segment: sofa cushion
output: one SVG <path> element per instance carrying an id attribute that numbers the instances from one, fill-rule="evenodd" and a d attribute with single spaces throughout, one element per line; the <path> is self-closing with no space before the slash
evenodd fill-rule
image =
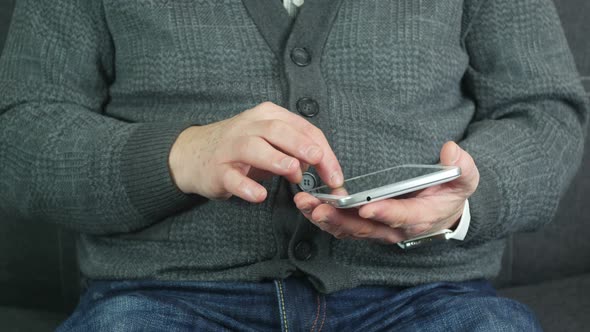
<path id="1" fill-rule="evenodd" d="M 0 319 L 2 332 L 35 332 L 54 331 L 61 322 L 66 319 L 65 314 L 19 308 L 17 307 L 12 307 L 0 306 Z"/>
<path id="2" fill-rule="evenodd" d="M 15 0 L 0 0 L 0 54 L 6 37 L 7 31 L 9 26 L 8 25 L 10 21 Z"/>
<path id="3" fill-rule="evenodd" d="M 45 223 L 38 223 L 19 221 L 12 218 L 0 222 L 0 293 L 0 305 L 19 306 L 50 310 L 63 310 L 63 305 L 60 272 L 60 253 L 58 233 L 56 226 Z"/>
<path id="4" fill-rule="evenodd" d="M 546 332 L 557 331 L 587 331 L 590 326 L 590 274 L 586 274 L 570 278 L 533 285 L 503 289 L 499 291 L 500 295 L 517 300 L 527 305 L 535 312 Z"/>
<path id="5" fill-rule="evenodd" d="M 582 165 L 565 196 L 561 200 L 558 212 L 551 224 L 535 233 L 515 234 L 508 246 L 504 259 L 502 272 L 495 284 L 500 286 L 509 285 L 516 286 L 573 276 L 579 274 L 590 273 L 590 229 L 587 225 L 590 220 L 590 205 L 587 200 L 590 195 L 590 136 L 586 141 L 586 148 L 585 155 Z M 590 10 L 590 0 L 554 0 L 584 84 L 586 89 L 590 92 L 590 39 L 585 31 L 590 31 L 590 21 L 586 18 Z"/>
<path id="6" fill-rule="evenodd" d="M 556 6 L 564 28 L 566 35 L 579 70 L 582 76 L 590 76 L 590 38 L 587 37 L 586 31 L 590 30 L 590 21 L 587 17 L 590 12 L 590 1 L 586 0 L 553 0 Z"/>

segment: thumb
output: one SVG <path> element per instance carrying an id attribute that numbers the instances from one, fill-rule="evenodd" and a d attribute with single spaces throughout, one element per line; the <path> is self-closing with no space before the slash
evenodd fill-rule
<path id="1" fill-rule="evenodd" d="M 461 170 L 461 176 L 452 182 L 455 187 L 462 187 L 470 196 L 476 189 L 479 182 L 479 172 L 472 157 L 458 145 L 454 142 L 450 141 L 444 144 L 441 150 L 440 157 L 441 164 L 445 166 L 458 166 Z"/>

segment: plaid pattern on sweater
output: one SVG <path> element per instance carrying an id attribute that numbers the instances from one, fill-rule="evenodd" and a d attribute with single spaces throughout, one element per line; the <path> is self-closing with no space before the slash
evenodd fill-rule
<path id="1" fill-rule="evenodd" d="M 361 284 L 408 285 L 441 280 L 463 280 L 493 276 L 498 272 L 505 237 L 513 232 L 533 230 L 550 221 L 560 197 L 579 165 L 588 110 L 586 99 L 551 0 L 421 0 L 378 1 L 342 0 L 321 54 L 311 54 L 320 61 L 320 74 L 325 86 L 319 126 L 325 132 L 348 178 L 403 163 L 436 163 L 443 142 L 454 139 L 473 156 L 481 174 L 480 187 L 471 199 L 472 222 L 466 240 L 408 252 L 374 242 L 334 239 L 311 226 L 300 216 L 277 177 L 264 183 L 270 193 L 265 203 L 254 205 L 234 198 L 221 202 L 184 195 L 172 184 L 167 163 L 168 151 L 180 132 L 189 126 L 206 124 L 225 119 L 267 100 L 286 106 L 289 98 L 283 60 L 276 57 L 261 33 L 267 29 L 253 21 L 242 1 L 189 1 L 125 0 L 79 1 L 19 0 L 16 7 L 8 40 L 0 62 L 0 217 L 37 220 L 56 223 L 80 232 L 79 255 L 82 272 L 89 278 L 127 279 L 148 278 L 179 280 L 255 280 L 285 277 L 297 270 L 303 271 L 320 291 L 329 292 Z M 294 231 L 319 247 L 311 261 L 299 262 L 293 255 Z M 293 34 L 299 27 L 319 23 L 306 21 L 316 0 L 306 0 L 293 24 Z M 288 214 L 275 216 L 280 208 Z M 317 84 L 314 79 L 299 84 Z"/>

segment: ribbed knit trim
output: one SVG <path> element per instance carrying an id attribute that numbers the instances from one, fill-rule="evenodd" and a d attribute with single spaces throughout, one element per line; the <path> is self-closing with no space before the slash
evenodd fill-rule
<path id="1" fill-rule="evenodd" d="M 471 220 L 468 233 L 464 241 L 465 245 L 469 245 L 472 240 L 477 239 L 474 243 L 479 244 L 483 241 L 495 239 L 494 234 L 502 233 L 507 226 L 503 226 L 497 221 L 503 217 L 503 207 L 501 190 L 498 186 L 501 182 L 497 175 L 491 169 L 479 166 L 478 168 L 480 175 L 480 181 L 476 192 L 469 198 L 470 202 L 470 206 Z M 502 227 L 502 229 L 491 229 L 494 227 Z"/>
<path id="2" fill-rule="evenodd" d="M 168 164 L 169 153 L 173 144 L 182 131 L 190 126 L 189 124 L 168 123 L 144 124 L 138 125 L 126 144 L 122 153 L 121 162 L 123 181 L 127 194 L 131 202 L 141 215 L 150 220 L 157 221 L 189 206 L 197 201 L 200 197 L 185 194 L 179 190 L 172 180 Z"/>

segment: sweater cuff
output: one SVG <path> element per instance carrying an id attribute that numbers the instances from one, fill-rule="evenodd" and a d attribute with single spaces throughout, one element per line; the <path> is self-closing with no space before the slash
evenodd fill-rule
<path id="1" fill-rule="evenodd" d="M 182 131 L 191 126 L 191 124 L 165 123 L 144 123 L 138 125 L 130 136 L 123 149 L 121 158 L 122 180 L 128 197 L 131 203 L 143 217 L 151 221 L 158 221 L 195 204 L 201 197 L 197 195 L 188 195 L 181 192 L 175 184 L 170 173 L 168 161 L 171 148 Z"/>
<path id="2" fill-rule="evenodd" d="M 495 239 L 499 236 L 504 233 L 503 229 L 507 226 L 500 223 L 503 219 L 504 211 L 503 195 L 501 193 L 499 177 L 491 168 L 479 167 L 480 179 L 478 187 L 474 194 L 469 198 L 471 219 L 468 233 L 465 238 L 464 243 L 480 243 Z"/>

